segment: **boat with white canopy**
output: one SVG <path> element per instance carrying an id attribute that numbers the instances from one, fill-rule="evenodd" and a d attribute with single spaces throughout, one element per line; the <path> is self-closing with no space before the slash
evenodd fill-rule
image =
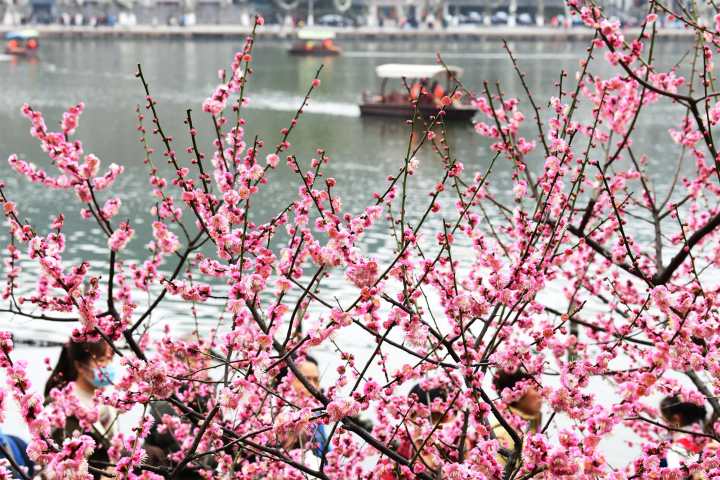
<path id="1" fill-rule="evenodd" d="M 336 35 L 335 31 L 327 29 L 311 28 L 305 28 L 298 31 L 297 37 L 298 39 L 292 46 L 288 52 L 292 55 L 317 56 L 333 56 L 341 54 L 341 50 L 334 42 Z"/>
<path id="2" fill-rule="evenodd" d="M 9 32 L 5 35 L 6 45 L 5 52 L 6 54 L 20 57 L 28 57 L 36 55 L 39 45 L 38 39 L 40 34 L 35 30 L 27 29 L 23 30 Z"/>
<path id="3" fill-rule="evenodd" d="M 384 64 L 376 67 L 376 74 L 380 81 L 380 91 L 376 93 L 364 92 L 360 106 L 361 115 L 410 117 L 416 109 L 413 103 L 417 102 L 418 111 L 424 116 L 437 115 L 443 107 L 441 102 L 444 97 L 451 96 L 457 85 L 457 79 L 462 75 L 463 71 L 460 67 L 425 64 Z M 477 110 L 468 103 L 455 100 L 445 107 L 444 119 L 449 120 L 468 120 L 472 118 Z M 392 81 L 396 84 L 391 88 L 387 85 Z"/>

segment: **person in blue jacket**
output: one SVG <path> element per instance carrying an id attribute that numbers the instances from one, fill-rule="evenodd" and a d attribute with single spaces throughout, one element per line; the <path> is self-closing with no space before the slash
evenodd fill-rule
<path id="1" fill-rule="evenodd" d="M 310 355 L 306 355 L 303 359 L 296 360 L 297 367 L 300 372 L 315 389 L 320 390 L 320 375 L 318 361 Z M 326 453 L 332 450 L 324 425 L 320 423 L 314 423 L 312 430 L 312 441 L 310 444 L 312 453 L 317 457 L 320 458 Z M 310 395 L 301 382 L 293 375 L 291 383 L 291 387 L 300 395 Z M 285 448 L 290 449 L 299 447 L 304 443 L 300 435 L 296 436 L 292 436 L 286 440 Z M 275 385 L 279 385 L 281 380 L 289 373 L 287 366 L 284 366 L 277 375 L 274 381 Z"/>
<path id="2" fill-rule="evenodd" d="M 27 454 L 27 443 L 18 437 L 6 434 L 0 432 L 0 458 L 8 460 L 10 464 L 10 471 L 13 478 L 30 479 L 34 476 L 34 465 Z"/>

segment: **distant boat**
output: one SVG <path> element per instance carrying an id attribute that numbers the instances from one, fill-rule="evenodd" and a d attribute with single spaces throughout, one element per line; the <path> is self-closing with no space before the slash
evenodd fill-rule
<path id="1" fill-rule="evenodd" d="M 451 94 L 456 82 L 452 79 L 459 78 L 463 69 L 453 66 L 446 67 L 438 65 L 403 64 L 386 64 L 376 67 L 376 74 L 381 80 L 380 92 L 376 94 L 363 93 L 362 101 L 359 107 L 362 116 L 390 116 L 410 118 L 415 110 L 413 103 L 417 99 L 417 108 L 420 114 L 426 117 L 437 114 L 442 110 L 441 98 Z M 470 120 L 478 110 L 469 104 L 453 101 L 445 107 L 444 120 Z M 400 80 L 405 79 L 410 89 L 409 94 L 405 85 L 388 93 L 387 84 L 390 79 Z M 445 86 L 441 85 L 440 79 L 445 76 Z"/>
<path id="2" fill-rule="evenodd" d="M 39 47 L 39 33 L 35 30 L 20 30 L 8 32 L 5 36 L 6 44 L 5 53 L 14 56 L 23 56 L 27 57 L 36 55 Z"/>
<path id="3" fill-rule="evenodd" d="M 341 49 L 336 45 L 334 41 L 336 34 L 333 30 L 313 28 L 305 28 L 298 31 L 297 40 L 288 51 L 289 54 L 303 56 L 335 56 L 341 54 Z"/>

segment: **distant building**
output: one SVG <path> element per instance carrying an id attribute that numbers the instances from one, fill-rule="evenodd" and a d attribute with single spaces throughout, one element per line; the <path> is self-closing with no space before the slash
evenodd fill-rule
<path id="1" fill-rule="evenodd" d="M 55 17 L 55 0 L 31 0 L 30 3 L 32 15 L 32 20 L 37 23 L 50 23 L 54 21 Z"/>
<path id="2" fill-rule="evenodd" d="M 514 25 L 542 25 L 552 21 L 568 21 L 568 14 L 563 0 L 0 0 L 0 17 L 7 23 L 18 18 L 19 11 L 26 20 L 38 23 L 56 22 L 87 25 L 142 24 L 248 24 L 254 13 L 262 14 L 269 23 L 289 25 L 321 23 L 333 25 L 348 25 L 409 28 L 443 28 L 448 27 L 497 24 Z M 638 13 L 646 8 L 647 0 L 603 0 L 603 4 L 609 14 L 621 16 L 630 12 Z"/>

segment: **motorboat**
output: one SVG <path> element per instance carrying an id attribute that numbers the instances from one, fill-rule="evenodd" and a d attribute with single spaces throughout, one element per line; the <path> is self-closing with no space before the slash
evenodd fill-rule
<path id="1" fill-rule="evenodd" d="M 27 57 L 36 55 L 39 45 L 39 33 L 35 30 L 21 30 L 8 32 L 5 36 L 6 44 L 5 53 L 10 55 Z"/>
<path id="2" fill-rule="evenodd" d="M 443 99 L 449 96 L 457 85 L 457 80 L 462 74 L 462 69 L 455 66 L 408 64 L 384 64 L 376 67 L 376 74 L 380 81 L 380 93 L 363 93 L 360 109 L 361 115 L 368 116 L 387 116 L 408 118 L 412 116 L 416 108 L 415 103 L 420 114 L 426 117 L 437 115 L 443 108 Z M 460 120 L 469 121 L 475 114 L 477 109 L 469 104 L 468 100 L 452 100 L 444 106 L 444 120 Z M 401 83 L 390 90 L 387 84 L 393 80 Z"/>
<path id="3" fill-rule="evenodd" d="M 341 50 L 334 42 L 336 35 L 335 31 L 327 29 L 309 28 L 305 28 L 298 31 L 297 36 L 297 41 L 295 41 L 289 51 L 290 55 L 311 56 L 335 56 L 340 54 Z"/>

